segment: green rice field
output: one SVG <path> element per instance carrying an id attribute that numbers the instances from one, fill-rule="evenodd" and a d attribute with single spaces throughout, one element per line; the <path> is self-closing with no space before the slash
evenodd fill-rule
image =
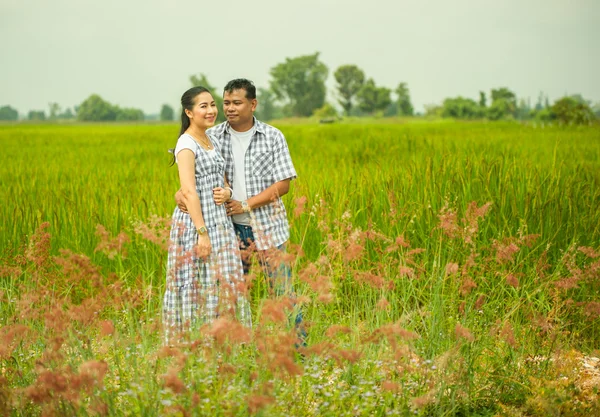
<path id="1" fill-rule="evenodd" d="M 326 125 L 282 122 L 274 124 L 285 133 L 298 175 L 284 199 L 292 229 L 289 247 L 296 290 L 308 332 L 307 346 L 298 348 L 287 299 L 274 297 L 259 268 L 253 269 L 250 293 L 254 324 L 251 331 L 224 320 L 197 330 L 187 346 L 163 347 L 160 326 L 165 277 L 168 226 L 179 181 L 167 150 L 176 144 L 178 125 L 0 124 L 0 415 L 222 416 L 600 416 L 600 128 L 492 122 L 335 123 Z"/>

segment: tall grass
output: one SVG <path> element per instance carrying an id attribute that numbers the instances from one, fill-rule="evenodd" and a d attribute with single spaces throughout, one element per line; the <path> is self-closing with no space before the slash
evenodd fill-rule
<path id="1" fill-rule="evenodd" d="M 234 323 L 222 321 L 195 334 L 191 347 L 162 348 L 160 333 L 160 307 L 165 278 L 165 220 L 173 210 L 178 177 L 165 150 L 175 143 L 175 126 L 2 126 L 0 132 L 3 154 L 0 169 L 0 250 L 4 252 L 1 281 L 0 411 L 11 414 L 205 415 L 523 415 L 580 415 L 598 412 L 599 372 L 591 370 L 599 341 L 600 132 L 593 127 L 571 128 L 495 123 L 442 123 L 432 124 L 282 125 L 299 175 L 285 199 L 292 228 L 291 247 L 298 297 L 309 329 L 308 346 L 297 351 L 294 331 L 285 318 L 289 302 L 273 297 L 258 268 L 254 271 L 251 292 L 255 324 L 249 344 Z"/>

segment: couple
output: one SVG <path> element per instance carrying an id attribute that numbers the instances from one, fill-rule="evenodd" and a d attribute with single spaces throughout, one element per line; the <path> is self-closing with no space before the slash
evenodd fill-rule
<path id="1" fill-rule="evenodd" d="M 195 323 L 208 323 L 219 317 L 235 318 L 247 327 L 251 327 L 251 316 L 244 276 L 249 270 L 249 259 L 241 256 L 241 250 L 256 248 L 262 265 L 278 295 L 292 295 L 290 267 L 268 255 L 274 250 L 285 251 L 285 244 L 289 237 L 289 226 L 281 197 L 288 192 L 290 182 L 296 175 L 285 138 L 279 130 L 256 119 L 253 114 L 257 107 L 256 88 L 250 80 L 234 79 L 224 87 L 223 109 L 228 121 L 213 127 L 219 110 L 210 92 L 205 87 L 194 87 L 185 92 L 181 99 L 182 110 L 180 135 L 172 157 L 177 164 L 181 188 L 176 195 L 177 207 L 173 213 L 168 258 L 166 289 L 163 304 L 163 320 L 166 342 L 170 344 L 184 334 Z M 301 325 L 301 314 L 297 313 L 295 320 L 298 330 Z"/>

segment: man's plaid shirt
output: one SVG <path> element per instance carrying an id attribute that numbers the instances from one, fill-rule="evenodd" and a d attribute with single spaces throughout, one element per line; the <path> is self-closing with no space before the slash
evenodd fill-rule
<path id="1" fill-rule="evenodd" d="M 284 135 L 276 128 L 254 118 L 255 131 L 245 155 L 245 183 L 248 198 L 253 197 L 275 183 L 287 179 L 293 179 L 297 176 Z M 285 208 L 280 196 L 275 201 L 251 211 L 251 223 L 257 249 L 263 250 L 279 246 L 289 240 L 289 227 Z M 230 184 L 238 173 L 235 172 L 231 141 L 230 126 L 228 122 L 224 122 L 208 130 L 206 132 L 218 141 L 225 161 L 225 171 Z"/>

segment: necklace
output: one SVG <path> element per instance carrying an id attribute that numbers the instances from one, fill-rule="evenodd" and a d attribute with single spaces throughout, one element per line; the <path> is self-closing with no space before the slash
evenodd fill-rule
<path id="1" fill-rule="evenodd" d="M 207 136 L 208 135 L 204 134 L 204 137 L 199 140 L 193 135 L 189 133 L 188 133 L 197 143 L 205 149 L 208 150 L 212 150 L 213 148 L 213 146 L 210 140 Z"/>

